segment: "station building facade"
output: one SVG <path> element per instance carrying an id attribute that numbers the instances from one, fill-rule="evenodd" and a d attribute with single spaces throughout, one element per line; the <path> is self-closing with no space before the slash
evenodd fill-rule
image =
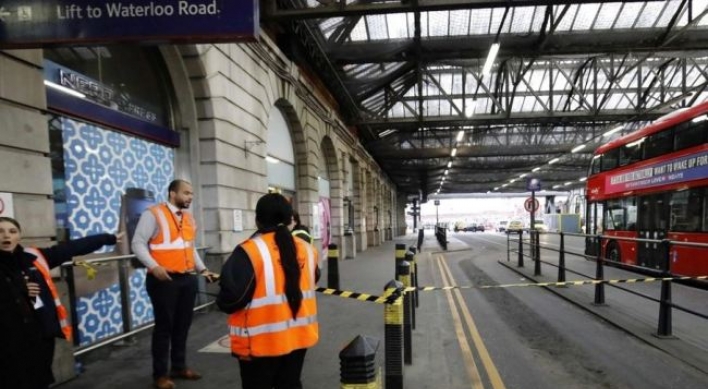
<path id="1" fill-rule="evenodd" d="M 199 225 L 198 245 L 205 248 L 206 265 L 215 270 L 239 243 L 255 232 L 255 204 L 263 194 L 275 190 L 290 198 L 324 254 L 329 243 L 338 244 L 341 259 L 355 257 L 357 252 L 405 233 L 405 196 L 401 195 L 339 117 L 334 99 L 317 86 L 317 81 L 293 64 L 265 34 L 252 43 L 148 46 L 104 46 L 0 51 L 0 173 L 0 191 L 6 204 L 1 214 L 14 216 L 23 226 L 24 244 L 41 246 L 72 238 L 129 228 L 142 208 L 167 198 L 167 184 L 176 177 L 192 182 L 196 196 L 191 208 Z M 124 312 L 110 302 L 120 299 L 120 286 L 110 271 L 100 271 L 95 283 L 73 290 L 80 328 L 79 345 L 93 343 L 126 329 L 117 327 Z M 140 269 L 130 270 L 130 327 L 138 327 L 152 319 Z M 129 254 L 128 245 L 107 249 L 103 256 Z"/>

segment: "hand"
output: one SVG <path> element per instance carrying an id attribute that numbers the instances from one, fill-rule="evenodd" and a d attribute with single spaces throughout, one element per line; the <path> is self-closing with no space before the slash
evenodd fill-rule
<path id="1" fill-rule="evenodd" d="M 38 283 L 32 282 L 27 282 L 28 295 L 32 298 L 36 298 L 40 293 L 40 286 Z"/>
<path id="2" fill-rule="evenodd" d="M 162 281 L 170 281 L 172 280 L 165 268 L 164 268 L 160 266 L 156 266 L 150 270 L 151 274 L 159 280 Z"/>
<path id="3" fill-rule="evenodd" d="M 120 243 L 125 235 L 125 231 L 123 231 L 116 234 L 115 235 L 116 239 L 116 243 Z"/>
<path id="4" fill-rule="evenodd" d="M 219 278 L 220 277 L 219 274 L 218 274 L 211 272 L 207 269 L 204 269 L 200 274 L 205 277 L 207 282 L 210 283 L 216 282 Z"/>

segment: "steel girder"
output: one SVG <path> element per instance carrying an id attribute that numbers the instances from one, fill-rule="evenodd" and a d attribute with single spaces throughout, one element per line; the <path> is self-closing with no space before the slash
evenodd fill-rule
<path id="1" fill-rule="evenodd" d="M 559 32 L 558 25 L 567 18 L 568 4 L 594 3 L 598 1 L 559 1 L 546 8 L 540 33 L 531 34 L 496 34 L 446 38 L 421 37 L 419 18 L 422 12 L 449 10 L 547 5 L 547 1 L 467 1 L 457 0 L 389 2 L 364 1 L 348 4 L 344 1 L 320 1 L 321 7 L 309 8 L 304 0 L 281 1 L 264 9 L 263 21 L 295 33 L 303 48 L 301 63 L 319 74 L 339 103 L 347 124 L 357 126 L 362 143 L 403 192 L 434 192 L 448 169 L 442 191 L 457 192 L 518 189 L 522 180 L 509 182 L 535 166 L 543 168 L 533 174 L 549 183 L 561 185 L 583 176 L 593 148 L 603 141 L 601 134 L 612 125 L 625 122 L 629 131 L 678 107 L 690 105 L 700 98 L 705 98 L 708 79 L 707 28 L 693 28 L 707 11 L 692 16 L 688 25 L 677 28 L 678 17 L 691 8 L 691 1 L 684 1 L 675 10 L 668 27 L 603 31 Z M 408 40 L 351 42 L 348 37 L 362 17 L 367 15 L 412 12 L 416 19 L 414 36 Z M 479 71 L 490 44 L 498 39 L 503 43 L 492 75 L 482 77 Z M 320 20 L 342 17 L 327 39 L 317 27 Z M 466 110 L 470 97 L 478 103 L 474 116 L 468 117 Z M 589 144 L 583 152 L 571 155 L 568 151 L 578 144 Z M 466 140 L 457 143 L 455 134 L 465 130 Z M 548 166 L 548 161 L 560 157 L 560 162 Z M 456 149 L 457 157 L 450 158 L 451 149 Z"/>

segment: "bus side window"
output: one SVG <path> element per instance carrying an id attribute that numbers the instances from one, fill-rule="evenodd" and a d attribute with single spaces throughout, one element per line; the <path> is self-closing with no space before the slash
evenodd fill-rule
<path id="1" fill-rule="evenodd" d="M 666 130 L 656 133 L 647 137 L 644 147 L 644 159 L 648 159 L 662 155 L 663 155 L 672 151 L 674 143 L 672 138 L 673 134 L 672 129 L 666 129 Z"/>
<path id="2" fill-rule="evenodd" d="M 619 148 L 615 148 L 604 153 L 601 159 L 601 170 L 606 171 L 614 169 L 618 166 Z"/>
<path id="3" fill-rule="evenodd" d="M 708 132 L 708 120 L 704 120 L 696 123 L 690 122 L 682 123 L 674 128 L 675 133 L 674 140 L 674 150 L 679 150 L 699 145 L 706 142 L 706 135 Z"/>

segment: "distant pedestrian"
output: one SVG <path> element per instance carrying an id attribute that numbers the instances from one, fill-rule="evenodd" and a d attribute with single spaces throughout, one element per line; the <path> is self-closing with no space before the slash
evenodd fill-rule
<path id="1" fill-rule="evenodd" d="M 270 193 L 260 198 L 256 207 L 256 223 L 258 230 L 252 237 L 237 246 L 223 267 L 220 279 L 221 288 L 216 302 L 221 310 L 229 314 L 228 321 L 232 354 L 239 359 L 242 389 L 302 389 L 301 374 L 307 349 L 318 343 L 317 307 L 315 298 L 316 272 L 318 265 L 317 251 L 304 240 L 294 238 L 288 228 L 292 218 L 292 208 L 287 199 L 280 194 Z"/>
<path id="2" fill-rule="evenodd" d="M 293 210 L 293 215 L 292 222 L 290 226 L 291 231 L 293 236 L 297 237 L 313 245 L 314 240 L 310 233 L 309 229 L 304 225 L 301 222 L 300 216 L 298 212 Z"/>

